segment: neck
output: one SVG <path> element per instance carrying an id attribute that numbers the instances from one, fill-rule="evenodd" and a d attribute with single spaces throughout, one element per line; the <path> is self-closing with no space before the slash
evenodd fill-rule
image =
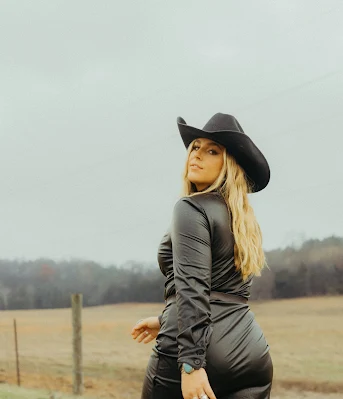
<path id="1" fill-rule="evenodd" d="M 205 187 L 201 186 L 198 188 L 198 186 L 194 186 L 196 187 L 196 191 L 199 192 L 205 191 L 211 184 L 207 185 Z"/>

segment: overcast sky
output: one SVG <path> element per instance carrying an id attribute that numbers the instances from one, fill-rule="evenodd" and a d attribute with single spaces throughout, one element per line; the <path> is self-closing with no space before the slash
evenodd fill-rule
<path id="1" fill-rule="evenodd" d="M 0 185 L 0 258 L 34 259 L 43 256 L 55 259 L 85 258 L 105 264 L 122 263 L 130 259 L 156 263 L 158 244 L 170 223 L 172 210 L 180 195 L 182 171 L 186 153 L 177 128 L 176 118 L 181 115 L 188 124 L 201 128 L 213 114 L 220 112 L 233 114 L 268 159 L 271 170 L 271 181 L 266 189 L 250 196 L 264 236 L 264 248 L 268 250 L 300 242 L 304 239 L 343 235 L 343 165 L 343 3 L 339 0 L 299 0 L 133 1 L 52 1 L 0 1 Z"/>

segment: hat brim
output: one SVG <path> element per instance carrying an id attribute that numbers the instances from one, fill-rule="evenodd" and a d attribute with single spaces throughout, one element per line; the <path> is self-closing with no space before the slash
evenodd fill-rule
<path id="1" fill-rule="evenodd" d="M 259 149 L 251 139 L 246 134 L 236 131 L 224 130 L 211 132 L 200 129 L 186 124 L 182 117 L 178 117 L 177 122 L 180 134 L 186 148 L 187 149 L 192 141 L 197 138 L 206 138 L 214 141 L 224 146 L 229 154 L 233 156 L 237 162 L 243 169 L 252 184 L 252 192 L 257 192 L 263 190 L 268 184 L 270 180 L 270 169 L 267 160 Z"/>

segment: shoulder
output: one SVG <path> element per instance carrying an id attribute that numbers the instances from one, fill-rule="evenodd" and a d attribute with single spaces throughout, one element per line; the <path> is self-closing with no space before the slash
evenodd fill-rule
<path id="1" fill-rule="evenodd" d="M 227 209 L 224 199 L 220 193 L 216 192 L 211 192 L 209 193 L 205 193 L 192 196 L 188 196 L 180 198 L 176 203 L 173 211 L 174 215 L 184 215 L 188 213 L 192 213 L 196 212 L 204 215 L 205 216 L 210 216 L 213 212 L 219 208 Z"/>

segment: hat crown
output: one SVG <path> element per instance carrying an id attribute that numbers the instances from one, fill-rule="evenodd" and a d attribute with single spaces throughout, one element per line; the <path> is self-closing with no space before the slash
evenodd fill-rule
<path id="1" fill-rule="evenodd" d="M 203 129 L 205 131 L 211 132 L 222 131 L 234 131 L 242 133 L 244 133 L 243 129 L 242 128 L 239 123 L 234 116 L 227 114 L 220 113 L 216 113 L 206 124 Z"/>

